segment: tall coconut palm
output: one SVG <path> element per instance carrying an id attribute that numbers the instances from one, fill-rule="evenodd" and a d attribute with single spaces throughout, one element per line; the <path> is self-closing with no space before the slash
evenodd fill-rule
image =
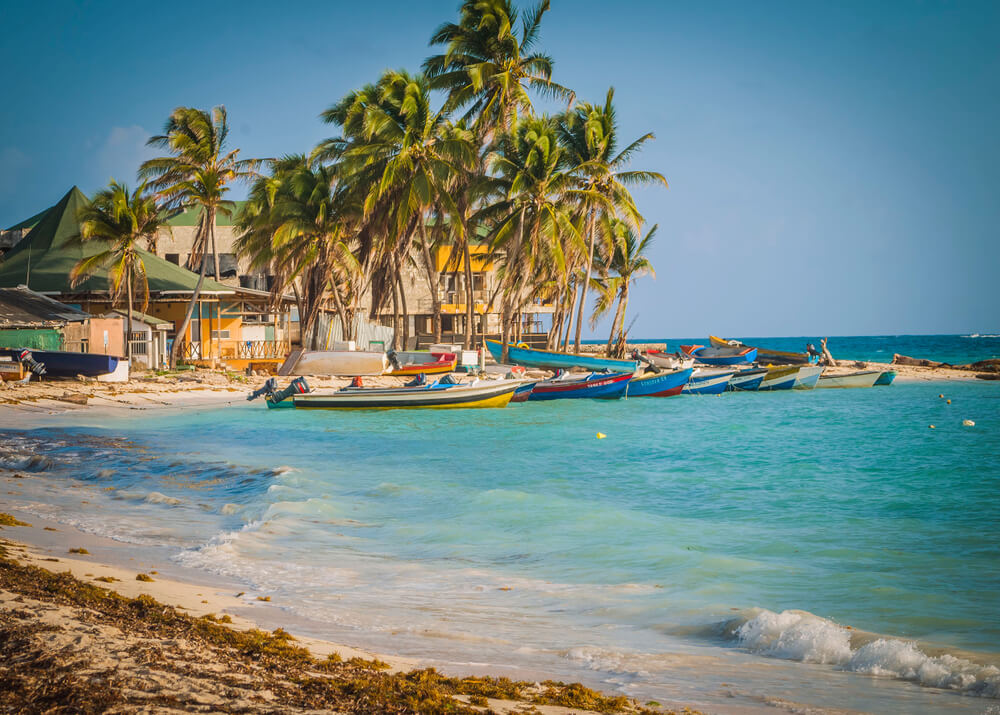
<path id="1" fill-rule="evenodd" d="M 604 105 L 582 103 L 566 113 L 560 121 L 560 137 L 579 185 L 604 197 L 603 206 L 589 201 L 583 208 L 587 218 L 587 252 L 584 258 L 580 288 L 581 294 L 577 310 L 574 351 L 578 353 L 580 349 L 584 310 L 592 274 L 597 234 L 596 225 L 601 215 L 612 212 L 637 227 L 643 221 L 629 190 L 629 186 L 660 183 L 666 187 L 668 182 L 659 172 L 631 170 L 625 168 L 645 143 L 655 138 L 652 132 L 645 134 L 618 152 L 619 139 L 617 115 L 613 104 L 614 88 L 609 88 Z"/>
<path id="2" fill-rule="evenodd" d="M 101 242 L 103 246 L 101 250 L 78 261 L 70 272 L 71 285 L 75 286 L 101 269 L 108 271 L 110 296 L 113 304 L 117 303 L 124 292 L 127 302 L 125 356 L 130 362 L 133 309 L 137 287 L 143 299 L 141 313 L 148 308 L 149 290 L 140 242 L 151 240 L 164 225 L 160 208 L 143 183 L 132 192 L 124 185 L 112 180 L 108 187 L 96 193 L 90 203 L 81 208 L 77 219 L 80 225 L 79 241 L 85 242 Z"/>
<path id="3" fill-rule="evenodd" d="M 448 91 L 447 110 L 466 109 L 465 116 L 491 131 L 509 130 L 520 115 L 533 112 L 529 90 L 548 96 L 572 101 L 573 92 L 551 80 L 553 62 L 550 56 L 532 50 L 539 36 L 542 17 L 549 8 L 549 0 L 544 0 L 522 17 L 510 0 L 464 0 L 460 8 L 460 22 L 442 24 L 432 35 L 430 45 L 445 45 L 445 52 L 427 58 L 423 65 L 424 72 L 430 77 L 434 88 Z M 516 29 L 520 20 L 520 33 Z"/>
<path id="4" fill-rule="evenodd" d="M 616 343 L 616 356 L 622 357 L 625 335 L 624 321 L 628 305 L 631 285 L 641 276 L 648 275 L 655 277 L 655 271 L 649 259 L 645 254 L 652 242 L 658 228 L 656 224 L 640 239 L 639 234 L 631 225 L 619 219 L 614 219 L 605 222 L 605 230 L 612 238 L 613 249 L 608 259 L 608 275 L 598 282 L 599 292 L 592 320 L 592 325 L 610 310 L 618 301 L 605 351 L 610 355 L 612 351 L 612 345 Z"/>
<path id="5" fill-rule="evenodd" d="M 213 256 L 215 280 L 220 280 L 220 269 L 214 229 L 217 214 L 231 215 L 234 204 L 225 197 L 234 182 L 251 178 L 260 162 L 239 159 L 239 148 L 227 152 L 228 122 L 225 107 L 220 105 L 208 111 L 187 107 L 177 107 L 167 120 L 163 134 L 150 138 L 146 144 L 168 151 L 171 155 L 146 161 L 140 167 L 139 176 L 148 180 L 168 208 L 200 208 L 198 227 L 188 266 L 193 269 L 198 264 L 199 278 L 171 351 L 171 366 L 176 363 L 178 348 L 185 336 L 202 288 L 205 272 L 205 255 L 210 248 Z"/>

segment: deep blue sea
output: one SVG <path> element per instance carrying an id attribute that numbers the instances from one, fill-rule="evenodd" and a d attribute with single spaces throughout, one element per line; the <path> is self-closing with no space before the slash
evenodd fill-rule
<path id="1" fill-rule="evenodd" d="M 258 594 L 268 594 L 284 622 L 319 637 L 419 658 L 454 671 L 473 667 L 519 674 L 544 673 L 663 702 L 691 703 L 710 712 L 774 712 L 773 708 L 878 712 L 987 712 L 1000 694 L 1000 383 L 981 382 L 898 382 L 888 388 L 527 404 L 496 410 L 343 413 L 264 409 L 258 402 L 208 409 L 165 409 L 134 417 L 95 418 L 86 411 L 51 417 L 57 427 L 0 431 L 0 466 L 29 474 L 0 503 L 116 540 L 184 567 L 246 583 L 248 609 Z M 955 338 L 938 353 L 900 347 L 899 337 L 885 347 L 935 359 L 989 357 Z M 879 352 L 873 339 L 836 339 L 833 354 L 866 359 Z"/>
<path id="2" fill-rule="evenodd" d="M 982 360 L 1000 358 L 1000 334 L 976 334 L 962 335 L 909 335 L 887 336 L 829 336 L 828 346 L 835 359 L 890 363 L 894 353 L 911 357 L 927 359 L 952 364 L 965 364 Z M 812 343 L 819 350 L 821 336 L 779 337 L 723 336 L 727 339 L 736 339 L 747 345 L 792 352 L 805 352 L 807 344 Z M 675 351 L 683 344 L 708 344 L 708 335 L 695 338 L 632 338 L 632 342 L 667 342 L 669 351 Z M 604 344 L 606 340 L 586 341 L 592 344 Z"/>

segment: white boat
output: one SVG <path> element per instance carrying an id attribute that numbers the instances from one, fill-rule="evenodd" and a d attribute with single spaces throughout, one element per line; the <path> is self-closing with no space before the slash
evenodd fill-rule
<path id="1" fill-rule="evenodd" d="M 822 366 L 807 366 L 800 366 L 793 385 L 793 389 L 812 389 L 816 387 L 819 380 L 824 369 Z"/>
<path id="2" fill-rule="evenodd" d="M 345 388 L 336 392 L 297 394 L 291 398 L 296 409 L 389 409 L 414 408 L 502 408 L 507 406 L 516 391 L 524 381 L 516 380 L 500 380 L 496 381 L 476 381 L 470 384 L 444 385 L 415 388 Z"/>
<path id="3" fill-rule="evenodd" d="M 825 375 L 820 377 L 818 382 L 817 387 L 822 388 L 857 388 L 872 387 L 881 375 L 881 371 L 875 370 L 873 371 L 860 371 L 852 373 L 839 375 Z"/>
<path id="4" fill-rule="evenodd" d="M 688 369 L 693 367 L 695 360 L 694 358 L 676 353 L 672 354 L 657 350 L 650 350 L 641 353 L 638 358 L 646 361 L 655 366 L 668 370 L 675 370 Z"/>
<path id="5" fill-rule="evenodd" d="M 296 351 L 291 354 L 279 370 L 279 375 L 310 376 L 381 376 L 390 366 L 385 352 L 342 350 L 344 351 Z"/>

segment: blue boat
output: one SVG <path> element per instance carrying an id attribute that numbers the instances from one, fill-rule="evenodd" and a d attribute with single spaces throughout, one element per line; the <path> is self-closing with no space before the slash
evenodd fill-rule
<path id="1" fill-rule="evenodd" d="M 689 380 L 694 368 L 687 368 L 678 370 L 646 374 L 634 378 L 628 382 L 625 393 L 625 397 L 666 397 L 680 394 L 684 386 Z"/>
<path id="2" fill-rule="evenodd" d="M 104 354 L 38 350 L 28 349 L 35 361 L 44 365 L 45 369 L 44 375 L 58 377 L 75 377 L 79 375 L 90 377 L 96 377 L 114 372 L 121 358 Z M 0 355 L 10 356 L 13 360 L 20 360 L 21 349 L 1 348 Z"/>
<path id="3" fill-rule="evenodd" d="M 622 360 L 533 349 L 525 346 L 508 345 L 508 363 L 530 367 L 552 369 L 566 369 L 577 368 L 595 371 L 605 370 L 612 371 L 626 371 L 633 372 L 638 364 L 633 360 Z M 498 341 L 486 340 L 486 346 L 496 362 L 502 365 L 502 344 Z"/>
<path id="4" fill-rule="evenodd" d="M 701 345 L 681 345 L 680 348 L 683 353 L 692 357 L 699 363 L 716 366 L 725 366 L 751 364 L 757 359 L 757 348 L 744 346 L 732 347 L 709 347 Z"/>
<path id="5" fill-rule="evenodd" d="M 768 371 L 768 368 L 751 368 L 738 371 L 731 378 L 726 388 L 727 391 L 756 391 L 759 387 L 765 376 Z"/>
<path id="6" fill-rule="evenodd" d="M 623 396 L 633 374 L 632 372 L 603 374 L 595 373 L 579 378 L 568 378 L 561 376 L 537 382 L 528 397 L 529 401 L 576 398 L 618 399 Z"/>
<path id="7" fill-rule="evenodd" d="M 688 383 L 684 386 L 683 391 L 686 394 L 697 394 L 702 395 L 707 394 L 711 395 L 723 393 L 735 372 L 730 370 L 704 371 L 693 374 Z"/>

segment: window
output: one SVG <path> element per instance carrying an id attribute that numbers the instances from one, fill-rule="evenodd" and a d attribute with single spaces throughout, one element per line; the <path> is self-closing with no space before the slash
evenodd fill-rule
<path id="1" fill-rule="evenodd" d="M 165 260 L 176 265 L 180 266 L 180 254 L 176 253 L 166 253 L 165 256 Z"/>
<path id="2" fill-rule="evenodd" d="M 211 335 L 212 339 L 230 339 L 230 331 L 227 329 L 224 330 L 215 330 L 211 331 Z"/>

